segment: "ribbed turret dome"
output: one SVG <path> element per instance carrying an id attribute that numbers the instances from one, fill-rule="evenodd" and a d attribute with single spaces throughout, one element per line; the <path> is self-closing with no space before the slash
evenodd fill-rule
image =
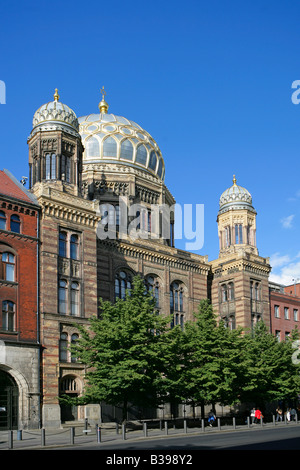
<path id="1" fill-rule="evenodd" d="M 58 126 L 62 126 L 70 132 L 74 132 L 78 133 L 79 125 L 77 117 L 74 111 L 68 106 L 64 104 L 59 101 L 59 96 L 56 88 L 54 96 L 54 101 L 51 101 L 41 106 L 35 113 L 33 119 L 33 128 L 32 133 L 36 130 L 51 130 Z"/>
<path id="2" fill-rule="evenodd" d="M 234 174 L 233 181 L 233 185 L 229 188 L 224 191 L 221 196 L 219 202 L 219 213 L 222 213 L 228 210 L 233 209 L 242 209 L 246 208 L 254 211 L 252 204 L 252 197 L 248 190 L 236 184 L 236 179 Z"/>

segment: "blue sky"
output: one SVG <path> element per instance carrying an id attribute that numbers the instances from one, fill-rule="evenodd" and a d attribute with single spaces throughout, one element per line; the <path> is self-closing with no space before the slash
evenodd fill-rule
<path id="1" fill-rule="evenodd" d="M 166 184 L 179 204 L 205 204 L 204 247 L 198 252 L 212 259 L 218 257 L 217 215 L 219 198 L 222 192 L 232 184 L 232 176 L 236 173 L 237 183 L 250 190 L 257 213 L 257 242 L 260 255 L 270 257 L 273 268 L 272 279 L 289 284 L 300 276 L 300 248 L 299 244 L 300 202 L 300 106 L 292 103 L 292 82 L 300 79 L 300 32 L 299 23 L 300 5 L 298 1 L 234 1 L 138 1 L 105 3 L 97 1 L 29 2 L 5 2 L 1 7 L 0 42 L 1 46 L 0 79 L 6 83 L 6 104 L 0 106 L 1 168 L 7 168 L 19 179 L 28 173 L 27 138 L 31 130 L 33 114 L 40 105 L 51 100 L 57 86 L 62 102 L 67 104 L 80 116 L 97 112 L 101 86 L 105 86 L 110 112 L 134 120 L 150 133 L 157 142 L 164 156 L 166 167 Z M 185 248 L 185 240 L 176 242 L 179 248 Z"/>

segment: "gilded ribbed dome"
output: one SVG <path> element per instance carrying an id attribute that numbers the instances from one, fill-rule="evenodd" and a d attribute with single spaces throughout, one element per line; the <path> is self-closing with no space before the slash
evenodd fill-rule
<path id="1" fill-rule="evenodd" d="M 99 109 L 100 113 L 83 116 L 78 118 L 79 124 L 79 130 L 84 148 L 83 159 L 83 164 L 94 163 L 112 163 L 125 166 L 145 171 L 163 182 L 165 174 L 165 167 L 163 158 L 160 150 L 157 144 L 150 134 L 135 122 L 122 116 L 107 113 L 108 106 L 103 96 L 102 100 L 99 104 Z"/>
<path id="2" fill-rule="evenodd" d="M 58 93 L 56 88 L 54 96 L 54 100 L 42 105 L 35 113 L 33 119 L 33 130 L 36 130 L 37 126 L 41 130 L 46 130 L 51 129 L 55 126 L 59 125 L 63 125 L 66 129 L 78 131 L 79 129 L 79 125 L 77 117 L 74 111 L 68 106 L 60 102 Z"/>
<path id="3" fill-rule="evenodd" d="M 252 197 L 248 190 L 236 184 L 236 179 L 234 175 L 233 181 L 233 185 L 224 191 L 221 196 L 219 202 L 219 213 L 226 211 L 230 209 L 241 209 L 245 208 L 254 210 L 252 203 Z"/>

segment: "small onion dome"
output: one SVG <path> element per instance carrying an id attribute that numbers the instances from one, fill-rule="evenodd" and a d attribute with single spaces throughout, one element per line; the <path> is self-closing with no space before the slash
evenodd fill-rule
<path id="1" fill-rule="evenodd" d="M 66 130 L 72 133 L 75 131 L 78 133 L 79 125 L 77 117 L 74 111 L 68 106 L 60 102 L 59 99 L 58 91 L 59 90 L 55 89 L 54 100 L 47 103 L 43 105 L 35 112 L 32 123 L 33 127 L 33 131 L 40 130 L 51 130 L 63 127 Z"/>
<path id="2" fill-rule="evenodd" d="M 236 184 L 236 179 L 234 174 L 233 179 L 233 185 L 229 188 L 224 191 L 221 196 L 219 202 L 219 214 L 229 210 L 234 209 L 249 209 L 254 211 L 252 204 L 252 197 L 248 190 Z"/>

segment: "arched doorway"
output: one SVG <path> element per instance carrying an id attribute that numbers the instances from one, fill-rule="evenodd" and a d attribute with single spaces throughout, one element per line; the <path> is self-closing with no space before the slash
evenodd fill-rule
<path id="1" fill-rule="evenodd" d="M 60 396 L 67 396 L 71 398 L 75 398 L 79 396 L 81 391 L 81 384 L 78 378 L 72 375 L 67 375 L 62 378 L 60 382 Z M 61 404 L 61 418 L 62 422 L 71 421 L 76 421 L 78 418 L 78 407 L 76 406 L 65 404 Z"/>
<path id="2" fill-rule="evenodd" d="M 0 430 L 8 430 L 17 429 L 18 425 L 18 400 L 19 392 L 18 387 L 15 381 L 12 376 L 0 369 Z"/>

